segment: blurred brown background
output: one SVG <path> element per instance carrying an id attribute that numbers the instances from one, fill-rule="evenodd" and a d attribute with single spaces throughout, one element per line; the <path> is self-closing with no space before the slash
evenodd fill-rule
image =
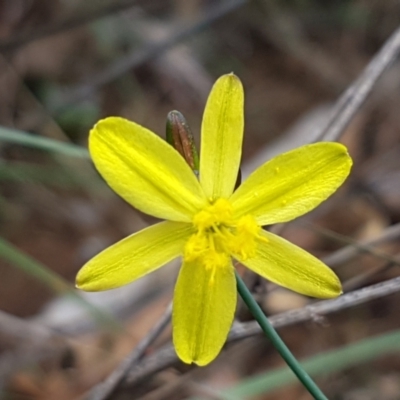
<path id="1" fill-rule="evenodd" d="M 243 164 L 245 174 L 278 152 L 312 141 L 326 121 L 335 100 L 355 79 L 400 23 L 400 2 L 368 0 L 239 0 L 150 0 L 144 1 L 0 0 L 0 125 L 51 139 L 86 146 L 89 128 L 101 117 L 117 115 L 132 119 L 164 137 L 166 114 L 176 108 L 187 117 L 197 141 L 203 108 L 212 83 L 222 74 L 233 71 L 242 79 L 246 94 L 246 124 Z M 79 305 L 55 294 L 54 285 L 36 278 L 31 265 L 25 271 L 1 257 L 0 310 L 59 333 L 56 338 L 32 337 L 32 331 L 0 325 L 0 388 L 4 399 L 77 399 L 107 375 L 161 316 L 171 296 L 177 265 L 173 265 L 121 291 L 84 297 L 117 317 L 121 327 L 112 330 L 105 321 L 92 325 L 90 316 L 80 314 Z M 87 160 L 36 149 L 26 146 L 0 142 L 0 237 L 73 284 L 75 274 L 87 259 L 117 240 L 154 221 L 138 213 L 111 192 Z M 400 70 L 397 62 L 384 75 L 341 139 L 355 160 L 352 175 L 342 189 L 316 211 L 283 229 L 282 235 L 322 258 L 350 243 L 376 238 L 400 220 Z M 284 365 L 275 351 L 262 336 L 232 345 L 211 367 L 188 371 L 180 366 L 147 378 L 145 382 L 109 398 L 177 399 L 195 396 L 214 398 L 203 386 L 219 389 L 239 382 L 249 375 Z M 282 336 L 300 358 L 400 327 L 399 295 L 394 295 L 331 315 L 324 323 L 309 322 L 282 330 Z M 400 359 L 394 355 L 318 379 L 329 399 L 400 399 Z M 335 266 L 347 292 L 398 276 L 396 256 L 400 247 L 398 236 L 374 248 L 376 253 L 365 252 Z M 308 305 L 310 300 L 267 284 L 241 270 L 268 315 Z M 309 395 L 297 384 L 271 394 L 257 395 L 261 399 L 309 399 Z M 170 340 L 168 331 L 160 337 L 151 352 Z M 251 316 L 239 305 L 238 318 L 245 322 Z"/>

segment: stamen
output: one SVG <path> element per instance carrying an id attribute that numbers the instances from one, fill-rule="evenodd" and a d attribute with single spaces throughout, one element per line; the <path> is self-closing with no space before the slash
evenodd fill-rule
<path id="1" fill-rule="evenodd" d="M 186 244 L 184 251 L 184 260 L 191 261 L 199 260 L 204 265 L 206 269 L 212 269 L 212 274 L 210 278 L 210 285 L 213 284 L 213 279 L 216 268 L 228 266 L 230 262 L 230 257 L 233 253 L 243 259 L 254 257 L 257 247 L 257 242 L 266 240 L 261 234 L 261 228 L 250 214 L 238 219 L 233 218 L 233 210 L 231 205 L 227 199 L 218 199 L 216 202 L 198 212 L 193 219 L 193 224 L 196 231 L 189 239 Z"/>

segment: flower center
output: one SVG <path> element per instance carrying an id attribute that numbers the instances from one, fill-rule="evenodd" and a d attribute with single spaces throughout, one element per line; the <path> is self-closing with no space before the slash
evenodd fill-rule
<path id="1" fill-rule="evenodd" d="M 201 258 L 203 265 L 207 268 L 223 267 L 229 265 L 230 255 L 233 254 L 244 260 L 255 255 L 257 244 L 257 239 L 265 240 L 260 234 L 261 227 L 257 223 L 255 219 L 250 214 L 237 219 L 234 218 L 232 206 L 227 199 L 218 199 L 217 201 L 197 213 L 194 217 L 192 222 L 196 232 L 189 238 L 185 246 L 184 253 L 184 259 L 187 261 L 193 261 Z"/>

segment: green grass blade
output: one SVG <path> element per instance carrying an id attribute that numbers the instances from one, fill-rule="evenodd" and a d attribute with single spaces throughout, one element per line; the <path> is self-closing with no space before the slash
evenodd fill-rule
<path id="1" fill-rule="evenodd" d="M 79 294 L 69 282 L 65 280 L 42 264 L 22 252 L 13 245 L 2 238 L 0 238 L 0 257 L 19 269 L 33 277 L 47 286 L 57 294 L 67 295 L 76 301 L 87 310 L 89 315 L 97 322 L 109 328 L 120 330 L 123 330 L 122 326 L 109 314 L 100 310 L 80 296 Z"/>
<path id="2" fill-rule="evenodd" d="M 3 181 L 26 184 L 34 184 L 45 185 L 51 187 L 63 189 L 73 189 L 77 188 L 90 189 L 90 193 L 98 194 L 102 193 L 105 186 L 100 179 L 89 179 L 85 176 L 79 175 L 68 169 L 58 166 L 37 165 L 33 164 L 18 162 L 5 162 L 0 165 L 0 183 Z"/>
<path id="3" fill-rule="evenodd" d="M 361 364 L 387 354 L 392 354 L 395 352 L 400 352 L 400 330 L 396 330 L 379 336 L 373 337 L 327 352 L 318 355 L 301 361 L 303 367 L 312 377 L 317 377 L 336 372 Z M 290 369 L 285 367 L 251 377 L 243 381 L 237 385 L 219 393 L 219 397 L 225 399 L 241 399 L 267 393 L 291 384 L 296 383 L 296 378 L 293 374 Z"/>
<path id="4" fill-rule="evenodd" d="M 83 147 L 68 143 L 54 140 L 17 130 L 0 126 L 0 142 L 4 142 L 8 143 L 17 144 L 28 147 L 34 148 L 66 155 L 68 156 L 89 159 L 89 152 Z"/>
<path id="5" fill-rule="evenodd" d="M 0 164 L 0 181 L 6 181 L 22 183 L 30 183 L 41 184 L 63 188 L 74 188 L 79 186 L 79 182 L 70 174 L 66 173 L 65 170 L 59 167 L 36 165 L 21 163 L 14 163 L 8 163 Z"/>

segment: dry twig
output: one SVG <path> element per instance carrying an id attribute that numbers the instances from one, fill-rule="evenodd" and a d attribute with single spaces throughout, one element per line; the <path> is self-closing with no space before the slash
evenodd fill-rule
<path id="1" fill-rule="evenodd" d="M 170 303 L 163 315 L 150 332 L 142 340 L 132 352 L 128 356 L 109 376 L 106 380 L 92 389 L 86 399 L 89 400 L 105 400 L 111 395 L 120 382 L 124 379 L 128 372 L 137 362 L 141 360 L 145 353 L 145 352 L 159 336 L 171 320 L 172 308 L 172 303 Z"/>
<path id="2" fill-rule="evenodd" d="M 275 328 L 279 328 L 296 324 L 296 323 L 314 320 L 316 316 L 326 315 L 370 301 L 396 293 L 400 290 L 400 276 L 393 279 L 364 288 L 344 295 L 336 299 L 331 300 L 321 301 L 297 310 L 290 311 L 270 317 L 270 321 Z M 140 363 L 135 365 L 130 371 L 125 381 L 125 385 L 130 386 L 134 386 L 150 376 L 171 366 L 178 364 L 179 361 L 172 346 L 168 346 L 161 349 L 153 355 L 145 359 Z M 234 325 L 228 338 L 228 342 L 232 342 L 244 339 L 261 333 L 261 330 L 256 321 Z"/>
<path id="3" fill-rule="evenodd" d="M 137 0 L 120 0 L 116 2 L 111 1 L 103 7 L 96 9 L 92 9 L 87 11 L 81 15 L 71 17 L 63 21 L 59 21 L 43 28 L 32 32 L 15 35 L 11 38 L 0 42 L 0 52 L 8 52 L 16 50 L 20 47 L 34 41 L 69 30 L 73 29 L 96 20 L 118 12 L 122 11 L 135 5 L 140 1 Z"/>
<path id="4" fill-rule="evenodd" d="M 398 223 L 385 229 L 380 235 L 374 238 L 351 244 L 340 249 L 330 254 L 322 259 L 322 261 L 331 267 L 335 267 L 351 260 L 362 252 L 375 253 L 370 251 L 373 250 L 371 247 L 390 241 L 398 239 L 400 236 L 400 223 Z M 392 260 L 386 260 L 391 262 Z"/>
<path id="5" fill-rule="evenodd" d="M 53 112 L 56 113 L 86 98 L 101 87 L 111 82 L 120 76 L 150 60 L 161 55 L 166 51 L 207 27 L 230 12 L 245 4 L 248 0 L 233 0 L 231 1 L 226 1 L 207 12 L 205 16 L 191 26 L 182 28 L 164 40 L 139 50 L 134 50 L 126 56 L 117 60 L 107 68 L 91 78 L 90 81 L 87 80 L 66 91 L 59 103 L 54 106 Z"/>
<path id="6" fill-rule="evenodd" d="M 400 26 L 390 37 L 385 43 L 381 49 L 370 62 L 359 77 L 343 94 L 336 103 L 332 115 L 327 124 L 317 137 L 316 141 L 337 141 L 355 115 L 364 103 L 375 85 L 383 73 L 396 59 L 400 53 Z"/>

